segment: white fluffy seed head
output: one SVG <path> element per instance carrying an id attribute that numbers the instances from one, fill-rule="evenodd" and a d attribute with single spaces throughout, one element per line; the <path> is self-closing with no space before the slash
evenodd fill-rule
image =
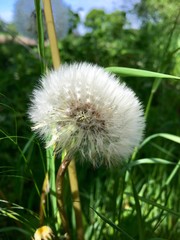
<path id="1" fill-rule="evenodd" d="M 71 155 L 79 152 L 84 160 L 88 160 L 95 166 L 103 164 L 109 166 L 117 164 L 123 159 L 129 157 L 133 150 L 140 142 L 142 138 L 145 124 L 142 107 L 138 99 L 132 90 L 127 87 L 124 83 L 119 83 L 119 80 L 113 75 L 107 72 L 102 68 L 98 66 L 86 63 L 76 63 L 69 65 L 62 65 L 58 70 L 52 71 L 42 78 L 39 87 L 34 90 L 29 111 L 29 115 L 33 125 L 33 130 L 37 131 L 47 142 L 47 146 L 55 145 L 55 152 L 61 152 L 64 148 Z"/>

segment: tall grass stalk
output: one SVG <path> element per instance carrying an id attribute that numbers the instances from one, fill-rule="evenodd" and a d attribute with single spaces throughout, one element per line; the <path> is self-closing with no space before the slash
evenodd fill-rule
<path id="1" fill-rule="evenodd" d="M 45 17 L 46 21 L 48 35 L 50 43 L 51 54 L 54 68 L 56 69 L 57 68 L 60 66 L 60 57 L 59 53 L 57 40 L 55 28 L 53 16 L 51 4 L 51 1 L 49 0 L 43 0 L 44 8 Z"/>
<path id="2" fill-rule="evenodd" d="M 44 73 L 46 68 L 45 61 L 45 57 L 44 40 L 44 31 L 43 18 L 41 6 L 41 1 L 39 0 L 34 0 L 35 7 L 36 11 L 36 21 L 38 33 L 38 47 L 40 58 L 41 68 L 41 72 Z"/>
<path id="3" fill-rule="evenodd" d="M 41 1 L 39 0 L 34 0 L 35 7 L 36 11 L 36 18 L 38 37 L 38 48 L 40 57 L 41 69 L 41 73 L 44 74 L 46 69 L 45 58 L 44 36 L 44 31 L 43 18 L 41 6 Z M 47 150 L 46 153 L 47 164 L 47 168 L 43 184 L 42 189 L 40 200 L 40 208 L 39 212 L 40 218 L 40 225 L 41 227 L 44 223 L 44 215 L 46 215 L 46 209 L 45 207 L 47 202 L 46 202 L 48 191 L 47 193 L 47 189 L 49 184 L 49 174 L 52 174 L 52 172 L 49 172 L 49 163 L 51 159 L 49 156 L 49 151 L 51 150 Z M 55 197 L 50 193 L 50 197 L 52 201 L 53 215 L 55 211 L 56 213 L 57 211 L 57 205 L 54 200 Z M 55 184 L 52 183 L 52 181 L 51 181 L 52 185 L 50 186 L 51 190 Z M 50 175 L 50 179 L 53 179 L 53 175 Z"/>
<path id="4" fill-rule="evenodd" d="M 53 147 L 46 149 L 46 155 L 47 169 L 46 171 L 42 189 L 40 205 L 40 225 L 43 225 L 44 221 L 45 207 L 45 202 L 47 205 L 46 198 L 47 200 L 47 195 L 49 192 L 50 196 L 50 200 L 52 209 L 52 216 L 55 221 L 55 228 L 58 233 L 60 226 L 58 210 L 56 196 L 55 172 L 55 157 L 53 151 Z M 41 73 L 44 74 L 46 70 L 45 57 L 44 36 L 44 29 L 42 11 L 41 5 L 41 1 L 39 0 L 34 0 L 35 4 L 36 13 L 36 17 L 38 33 L 38 45 L 39 53 L 41 61 Z M 50 188 L 50 192 L 47 191 L 48 186 Z M 55 60 L 59 63 L 61 61 Z"/>
<path id="5" fill-rule="evenodd" d="M 76 223 L 77 235 L 79 240 L 83 240 L 84 239 L 83 234 L 82 215 L 80 202 L 78 185 L 75 164 L 73 159 L 72 159 L 68 170 L 69 174 L 70 184 L 72 193 L 73 205 L 75 212 L 76 219 Z M 47 27 L 48 34 L 50 43 L 53 65 L 55 69 L 59 67 L 60 65 L 60 57 L 58 47 L 57 40 L 54 23 L 52 11 L 51 2 L 50 0 L 45 0 L 43 1 L 44 5 L 44 10 Z M 53 182 L 53 188 L 54 186 L 54 180 Z"/>
<path id="6" fill-rule="evenodd" d="M 77 229 L 77 239 L 82 240 L 84 239 L 84 230 L 82 226 L 83 226 L 82 219 L 82 213 L 80 201 L 79 191 L 77 191 L 78 189 L 78 182 L 73 180 L 76 179 L 77 179 L 76 168 L 75 164 L 75 160 L 73 159 L 72 159 L 69 165 L 68 169 L 70 185 L 73 201 L 73 206 L 75 214 L 76 223 Z"/>
<path id="7" fill-rule="evenodd" d="M 135 185 L 133 181 L 134 181 L 132 175 L 131 176 L 131 181 L 133 193 L 133 195 L 135 202 L 135 206 L 137 214 L 137 218 L 139 233 L 139 240 L 145 240 L 144 224 L 141 209 L 141 207 L 137 191 Z"/>

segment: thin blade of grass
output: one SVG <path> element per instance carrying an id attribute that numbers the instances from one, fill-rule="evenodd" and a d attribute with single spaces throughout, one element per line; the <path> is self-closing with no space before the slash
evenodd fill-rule
<path id="1" fill-rule="evenodd" d="M 127 170 L 131 170 L 132 167 L 138 166 L 144 164 L 158 164 L 171 165 L 175 165 L 175 163 L 164 159 L 158 158 L 143 158 L 145 159 L 140 159 L 133 161 L 132 161 L 127 164 L 121 169 L 120 174 L 122 174 L 126 172 Z"/>
<path id="2" fill-rule="evenodd" d="M 135 207 L 137 215 L 138 226 L 139 234 L 139 240 L 144 240 L 145 238 L 144 239 L 145 234 L 144 229 L 144 221 L 142 215 L 141 208 L 139 200 L 139 197 L 135 186 L 133 180 L 132 175 L 131 177 L 131 181 L 133 193 L 133 195 L 135 203 Z"/>
<path id="3" fill-rule="evenodd" d="M 146 138 L 141 144 L 139 148 L 141 148 L 150 141 L 155 138 L 160 137 L 167 139 L 176 143 L 180 144 L 180 137 L 177 136 L 172 134 L 164 133 L 156 133 L 158 134 L 154 134 Z"/>
<path id="4" fill-rule="evenodd" d="M 166 181 L 165 185 L 169 185 L 169 184 L 174 177 L 178 171 L 180 166 L 180 159 L 177 164 L 174 168 L 173 170 Z"/>
<path id="5" fill-rule="evenodd" d="M 139 77 L 158 78 L 166 78 L 179 79 L 180 81 L 180 77 L 175 76 L 161 73 L 155 72 L 144 70 L 131 68 L 121 67 L 107 67 L 106 70 L 113 73 L 118 74 L 122 76 L 126 76 Z"/>
<path id="6" fill-rule="evenodd" d="M 28 235 L 30 238 L 31 234 L 29 231 L 28 231 L 18 227 L 4 227 L 0 229 L 0 233 L 6 232 L 5 233 L 13 231 L 13 232 L 16 231 L 23 233 L 24 235 Z"/>
<path id="7" fill-rule="evenodd" d="M 38 48 L 41 61 L 40 60 L 41 66 L 41 72 L 44 73 L 45 71 L 45 65 L 44 61 L 45 57 L 44 44 L 44 33 L 43 18 L 41 6 L 41 1 L 39 0 L 34 0 L 35 7 L 36 11 L 36 18 L 38 34 Z"/>
<path id="8" fill-rule="evenodd" d="M 136 240 L 131 236 L 124 230 L 120 227 L 116 225 L 110 220 L 108 219 L 104 216 L 98 212 L 92 207 L 90 207 L 102 220 L 113 228 L 120 232 L 129 239 L 132 240 Z"/>
<path id="9" fill-rule="evenodd" d="M 160 204 L 152 200 L 145 198 L 141 196 L 138 196 L 138 198 L 142 201 L 151 205 L 153 205 L 153 206 L 165 211 L 170 214 L 177 216 L 179 219 L 180 215 L 180 212 L 175 211 L 172 209 L 166 208 L 168 207 L 163 206 Z M 126 192 L 124 193 L 128 196 L 132 196 L 133 198 L 133 194 L 128 192 Z"/>
<path id="10" fill-rule="evenodd" d="M 163 164 L 168 165 L 172 165 L 176 164 L 172 162 L 164 159 L 158 158 L 146 158 L 142 159 L 139 159 L 135 161 L 129 163 L 128 166 L 129 167 L 133 167 L 138 165 L 147 164 Z"/>

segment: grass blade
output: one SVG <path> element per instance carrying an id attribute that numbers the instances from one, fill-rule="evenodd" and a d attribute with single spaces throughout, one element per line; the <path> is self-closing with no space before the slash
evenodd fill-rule
<path id="1" fill-rule="evenodd" d="M 34 0 L 36 12 L 37 29 L 38 31 L 38 48 L 41 61 L 40 60 L 41 64 L 41 72 L 44 73 L 45 71 L 45 65 L 44 61 L 45 57 L 44 42 L 44 34 L 43 17 L 41 7 L 41 1 L 39 0 Z"/>
<path id="2" fill-rule="evenodd" d="M 160 137 L 167 139 L 176 143 L 180 144 L 180 137 L 177 136 L 172 134 L 164 133 L 156 133 L 158 134 L 154 134 L 146 138 L 141 144 L 139 148 L 141 148 L 150 141 L 155 138 Z"/>
<path id="3" fill-rule="evenodd" d="M 135 203 L 135 207 L 137 215 L 138 226 L 139 234 L 139 240 L 144 240 L 145 238 L 144 239 L 145 234 L 144 229 L 144 221 L 142 216 L 140 203 L 139 201 L 139 197 L 135 186 L 133 180 L 132 176 L 131 179 L 131 181 L 133 193 L 133 195 Z"/>
<path id="4" fill-rule="evenodd" d="M 179 218 L 180 218 L 180 212 L 175 211 L 172 209 L 166 208 L 168 207 L 163 206 L 160 204 L 154 201 L 138 195 L 139 200 L 140 200 L 151 205 L 167 212 L 168 213 L 173 215 Z M 133 197 L 132 193 L 126 192 L 124 193 L 128 196 L 132 196 Z"/>
<path id="5" fill-rule="evenodd" d="M 180 77 L 175 76 L 161 73 L 155 72 L 144 70 L 131 68 L 121 67 L 107 67 L 106 70 L 113 73 L 118 74 L 122 76 L 126 76 L 139 77 L 158 78 L 166 78 L 179 79 L 180 81 Z"/>
<path id="6" fill-rule="evenodd" d="M 120 227 L 116 225 L 110 220 L 108 219 L 104 216 L 95 210 L 94 208 L 90 207 L 102 220 L 113 228 L 120 232 L 129 239 L 132 240 L 136 240 L 134 238 L 130 236 L 127 232 Z"/>

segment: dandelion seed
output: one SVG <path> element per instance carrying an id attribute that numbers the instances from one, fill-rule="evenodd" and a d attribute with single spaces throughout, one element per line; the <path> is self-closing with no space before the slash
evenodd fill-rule
<path id="1" fill-rule="evenodd" d="M 79 152 L 83 159 L 89 161 L 95 166 L 103 164 L 108 166 L 115 165 L 125 158 L 128 158 L 136 145 L 137 147 L 142 138 L 145 124 L 142 107 L 138 99 L 132 90 L 127 87 L 124 83 L 120 83 L 117 78 L 100 67 L 86 63 L 76 63 L 69 65 L 62 65 L 58 70 L 52 71 L 42 78 L 39 87 L 34 90 L 29 111 L 29 116 L 33 124 L 33 130 L 37 132 L 48 142 L 47 147 L 52 145 L 56 146 L 55 149 L 56 153 L 60 152 L 65 149 L 71 155 Z"/>

